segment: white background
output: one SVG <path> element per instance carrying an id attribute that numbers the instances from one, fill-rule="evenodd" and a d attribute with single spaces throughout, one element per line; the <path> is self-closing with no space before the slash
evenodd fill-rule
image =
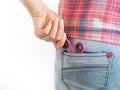
<path id="1" fill-rule="evenodd" d="M 49 43 L 41 40 L 35 37 L 34 33 L 34 29 L 31 17 L 26 9 L 19 1 L 20 0 L 1 0 L 0 3 L 0 90 L 54 90 L 54 73 L 55 53 L 55 49 L 52 43 Z M 58 0 L 43 0 L 46 4 L 48 7 L 57 12 L 58 2 Z"/>

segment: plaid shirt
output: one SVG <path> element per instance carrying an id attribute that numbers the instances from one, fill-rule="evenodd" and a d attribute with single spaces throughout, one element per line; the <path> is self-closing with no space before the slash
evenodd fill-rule
<path id="1" fill-rule="evenodd" d="M 95 40 L 104 42 L 113 44 L 117 44 L 120 45 L 120 0 L 60 0 L 59 3 L 59 8 L 58 12 L 59 16 L 61 16 L 64 20 L 65 31 L 68 37 L 77 38 L 92 40 Z"/>

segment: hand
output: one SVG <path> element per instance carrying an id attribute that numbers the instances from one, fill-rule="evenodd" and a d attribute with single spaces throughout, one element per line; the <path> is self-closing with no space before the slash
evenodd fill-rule
<path id="1" fill-rule="evenodd" d="M 33 19 L 34 27 L 34 31 L 36 36 L 41 39 L 49 42 L 53 42 L 54 45 L 56 49 L 58 49 L 62 48 L 64 44 L 66 39 L 66 35 L 64 31 L 64 25 L 63 20 L 57 17 L 56 13 L 48 8 L 47 7 L 42 1 L 43 0 L 21 0 L 21 1 L 25 6 L 27 8 Z"/>
<path id="2" fill-rule="evenodd" d="M 66 39 L 66 35 L 64 31 L 64 24 L 63 20 L 57 17 L 56 13 L 45 7 L 46 8 L 41 9 L 44 11 L 40 12 L 42 11 L 35 11 L 32 15 L 33 20 L 34 24 L 34 26 L 35 30 L 34 28 L 35 34 L 36 36 L 41 39 L 49 42 L 53 42 L 54 45 L 56 49 L 58 49 L 62 48 L 64 44 Z"/>

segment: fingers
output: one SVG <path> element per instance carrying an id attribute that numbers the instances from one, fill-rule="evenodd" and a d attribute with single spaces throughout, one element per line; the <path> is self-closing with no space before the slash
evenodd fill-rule
<path id="1" fill-rule="evenodd" d="M 64 33 L 64 26 L 62 18 L 61 20 L 60 18 L 58 22 L 58 18 L 57 20 L 53 22 L 53 26 L 50 32 L 50 34 L 43 38 L 44 40 L 54 42 L 52 41 L 57 41 L 61 40 Z"/>
<path id="2" fill-rule="evenodd" d="M 36 29 L 35 30 L 35 35 L 40 38 L 42 39 L 43 38 L 48 35 L 51 29 L 52 25 L 52 21 L 49 21 L 43 29 L 41 27 Z"/>
<path id="3" fill-rule="evenodd" d="M 58 26 L 58 30 L 56 36 L 56 41 L 58 41 L 62 39 L 64 32 L 64 26 L 63 19 L 59 19 Z"/>
<path id="4" fill-rule="evenodd" d="M 55 47 L 57 50 L 62 48 L 67 38 L 65 33 L 64 32 L 63 38 L 59 41 L 53 42 Z"/>
<path id="5" fill-rule="evenodd" d="M 56 18 L 56 19 L 52 21 L 52 25 L 49 35 L 45 36 L 43 39 L 47 41 L 52 41 L 50 42 L 55 41 L 56 41 L 56 36 L 58 29 L 58 18 Z"/>
<path id="6" fill-rule="evenodd" d="M 35 35 L 40 38 L 46 41 L 53 42 L 56 49 L 58 49 L 62 48 L 64 44 L 66 39 L 66 35 L 64 31 L 64 24 L 62 19 L 57 19 L 59 18 L 52 20 L 54 21 L 50 21 L 43 27 L 42 27 L 35 29 Z M 40 23 L 41 25 L 43 24 L 41 23 Z"/>
<path id="7" fill-rule="evenodd" d="M 53 26 L 49 35 L 51 40 L 53 41 L 56 40 L 56 36 L 58 29 L 58 17 L 57 19 L 53 21 Z"/>
<path id="8" fill-rule="evenodd" d="M 59 19 L 57 19 L 53 21 L 49 21 L 46 25 L 46 26 L 43 27 L 45 28 L 40 28 L 35 30 L 35 35 L 40 38 L 46 41 L 50 41 L 51 42 L 52 41 L 53 42 L 56 49 L 58 49 L 62 48 L 66 40 L 67 39 L 66 34 L 64 31 L 64 24 L 62 19 L 57 20 Z"/>

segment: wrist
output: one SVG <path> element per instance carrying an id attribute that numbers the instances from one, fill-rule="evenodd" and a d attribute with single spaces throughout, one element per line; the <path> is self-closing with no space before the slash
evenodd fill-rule
<path id="1" fill-rule="evenodd" d="M 41 1 L 43 0 L 20 0 L 24 5 L 27 9 L 31 15 L 32 16 L 38 15 L 37 16 L 44 12 L 45 11 L 49 10 L 48 9 L 46 5 Z"/>

